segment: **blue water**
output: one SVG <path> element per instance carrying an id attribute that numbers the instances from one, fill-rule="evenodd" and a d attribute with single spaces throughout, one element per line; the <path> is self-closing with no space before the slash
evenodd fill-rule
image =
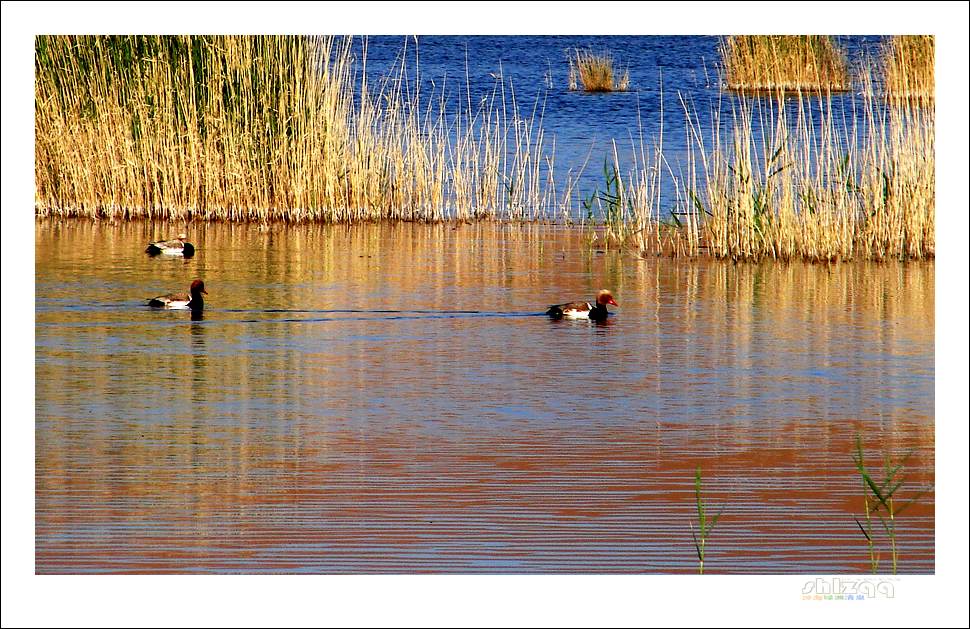
<path id="1" fill-rule="evenodd" d="M 718 67 L 720 38 L 711 36 L 423 36 L 419 37 L 379 36 L 366 39 L 366 72 L 371 88 L 387 77 L 405 77 L 411 94 L 420 93 L 424 103 L 444 93 L 449 115 L 464 109 L 504 90 L 506 105 L 511 108 L 513 97 L 521 115 L 540 117 L 547 149 L 555 148 L 555 180 L 561 193 L 568 173 L 582 173 L 578 186 L 580 200 L 604 190 L 604 163 L 613 161 L 614 141 L 624 176 L 643 145 L 647 154 L 662 134 L 664 155 L 675 175 L 685 168 L 688 142 L 685 105 L 708 136 L 713 132 L 713 113 L 718 112 L 723 134 L 732 116 L 736 95 L 722 89 Z M 629 72 L 630 86 L 627 92 L 593 93 L 568 90 L 569 54 L 578 48 L 612 53 L 615 68 Z M 871 66 L 885 40 L 883 36 L 854 36 L 836 38 L 847 53 L 853 73 Z M 861 100 L 856 92 L 833 95 L 832 106 L 850 121 L 862 122 Z M 673 182 L 665 176 L 661 206 L 667 211 L 676 210 Z M 364 58 L 364 39 L 355 40 L 357 64 Z M 574 212 L 582 215 L 581 203 L 575 203 Z M 755 99 L 767 106 L 770 101 Z"/>

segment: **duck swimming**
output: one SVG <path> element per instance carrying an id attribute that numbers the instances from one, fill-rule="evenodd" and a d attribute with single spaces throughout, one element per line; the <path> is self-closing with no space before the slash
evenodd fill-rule
<path id="1" fill-rule="evenodd" d="M 188 309 L 192 310 L 193 314 L 202 312 L 204 305 L 202 295 L 207 293 L 202 280 L 196 279 L 192 283 L 188 294 L 170 294 L 152 298 L 148 301 L 148 305 L 155 308 L 176 309 Z"/>
<path id="2" fill-rule="evenodd" d="M 597 296 L 595 305 L 592 305 L 588 302 L 572 302 L 564 304 L 550 306 L 546 314 L 555 319 L 588 319 L 596 321 L 605 321 L 609 315 L 606 305 L 611 305 L 618 306 L 609 290 L 600 290 Z"/>
<path id="3" fill-rule="evenodd" d="M 153 242 L 149 244 L 145 251 L 148 255 L 155 256 L 160 254 L 171 255 L 181 255 L 184 257 L 193 257 L 195 250 L 193 245 L 186 241 L 187 235 L 181 232 L 176 239 Z"/>

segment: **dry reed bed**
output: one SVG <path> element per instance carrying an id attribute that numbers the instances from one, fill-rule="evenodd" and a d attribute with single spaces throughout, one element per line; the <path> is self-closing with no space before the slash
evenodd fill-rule
<path id="1" fill-rule="evenodd" d="M 616 205 L 615 237 L 636 247 L 643 254 L 707 255 L 735 260 L 784 259 L 831 261 L 855 259 L 926 259 L 935 257 L 935 127 L 933 110 L 878 97 L 871 81 L 864 82 L 862 112 L 846 112 L 828 95 L 787 97 L 780 91 L 768 99 L 737 98 L 732 101 L 731 120 L 722 126 L 717 107 L 712 109 L 710 129 L 704 127 L 696 111 L 684 102 L 689 139 L 687 165 L 676 176 L 663 158 L 662 137 L 650 155 L 644 152 L 625 177 L 618 177 L 606 198 Z M 673 215 L 676 225 L 661 212 L 660 181 L 666 170 L 671 178 L 681 216 Z M 618 158 L 613 170 L 620 171 Z"/>
<path id="2" fill-rule="evenodd" d="M 702 227 L 703 240 L 714 256 L 733 259 L 770 258 L 830 261 L 845 259 L 925 258 L 935 256 L 935 174 L 933 113 L 914 108 L 885 107 L 870 101 L 865 108 L 863 124 L 847 123 L 829 99 L 820 99 L 820 111 L 813 112 L 813 102 L 799 99 L 792 112 L 781 97 L 769 104 L 740 101 L 733 115 L 733 134 L 722 143 L 719 136 L 708 153 L 699 127 L 690 129 L 698 148 L 698 160 L 691 166 L 699 183 L 697 207 L 707 214 Z"/>
<path id="3" fill-rule="evenodd" d="M 812 91 L 823 90 L 842 91 L 850 89 L 851 85 L 846 54 L 830 36 L 762 35 L 740 35 L 726 37 L 722 42 L 720 48 L 725 81 L 728 88 L 745 92 L 773 92 L 779 89 L 791 91 L 805 90 Z"/>
<path id="4" fill-rule="evenodd" d="M 36 180 L 37 215 L 179 219 L 351 222 L 382 220 L 571 219 L 573 180 L 557 198 L 551 151 L 546 151 L 540 112 L 521 117 L 512 91 L 499 83 L 481 107 L 447 118 L 443 94 L 429 98 L 411 90 L 403 55 L 397 74 L 373 88 L 355 75 L 349 40 L 278 37 L 42 37 L 37 39 Z M 583 203 L 604 219 L 595 239 L 621 243 L 644 254 L 711 256 L 730 259 L 799 258 L 820 261 L 852 259 L 933 258 L 935 250 L 935 164 L 933 111 L 909 99 L 881 99 L 871 80 L 863 80 L 861 112 L 842 112 L 827 90 L 786 99 L 783 89 L 766 99 L 734 98 L 730 124 L 722 126 L 715 112 L 710 128 L 703 128 L 696 111 L 684 104 L 689 139 L 687 163 L 676 172 L 664 157 L 662 124 L 656 140 L 633 139 L 632 162 L 622 163 L 616 145 L 604 171 L 606 189 Z M 662 189 L 674 190 L 674 199 L 661 197 Z"/>
<path id="5" fill-rule="evenodd" d="M 554 186 L 544 186 L 545 168 L 551 162 L 537 117 L 524 118 L 503 82 L 481 106 L 446 118 L 442 101 L 411 91 L 403 59 L 398 73 L 374 88 L 356 76 L 351 39 L 268 36 L 127 36 L 43 36 L 36 39 L 36 210 L 39 215 L 189 219 L 320 221 L 477 219 L 494 217 L 535 218 L 539 212 L 555 213 Z"/>
<path id="6" fill-rule="evenodd" d="M 923 105 L 931 106 L 935 97 L 935 40 L 933 36 L 917 35 L 892 36 L 883 50 L 883 61 L 885 81 L 885 91 L 891 99 L 910 100 Z"/>

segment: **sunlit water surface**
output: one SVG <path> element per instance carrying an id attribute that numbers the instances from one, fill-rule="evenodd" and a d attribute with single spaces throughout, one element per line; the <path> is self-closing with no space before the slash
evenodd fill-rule
<path id="1" fill-rule="evenodd" d="M 705 571 L 735 573 L 868 573 L 868 548 L 853 517 L 863 517 L 862 486 L 851 459 L 857 434 L 863 437 L 869 463 L 878 469 L 885 455 L 906 460 L 903 500 L 934 483 L 934 264 L 741 264 L 637 258 L 589 245 L 588 234 L 562 227 L 383 225 L 312 227 L 191 225 L 191 238 L 200 248 L 193 260 L 146 257 L 144 243 L 173 229 L 167 225 L 40 221 L 36 222 L 36 570 L 41 573 L 140 572 L 615 572 L 648 573 L 691 572 L 698 567 L 688 522 L 695 518 L 694 471 L 700 465 L 707 509 L 722 516 L 707 545 Z M 897 519 L 900 573 L 934 571 L 934 494 L 931 489 Z M 599 288 L 611 288 L 620 306 L 606 324 L 552 321 L 541 314 L 549 303 L 592 297 Z M 145 298 L 187 287 L 198 276 L 210 292 L 202 320 L 192 322 L 188 312 L 150 310 Z M 880 566 L 888 570 L 889 550 L 879 536 Z"/>
<path id="2" fill-rule="evenodd" d="M 730 146 L 735 117 L 742 117 L 736 94 L 723 90 L 718 68 L 721 38 L 712 36 L 372 36 L 354 39 L 354 66 L 358 80 L 366 74 L 370 93 L 402 84 L 409 101 L 421 108 L 442 104 L 450 120 L 458 113 L 483 115 L 479 107 L 488 102 L 509 125 L 516 111 L 523 119 L 516 125 L 531 127 L 531 145 L 543 144 L 539 178 L 554 181 L 557 198 L 569 198 L 568 211 L 575 219 L 590 214 L 602 219 L 602 209 L 595 202 L 585 209 L 582 203 L 607 190 L 605 169 L 619 159 L 621 175 L 629 179 L 629 171 L 662 145 L 665 163 L 660 179 L 660 212 L 684 211 L 689 205 L 669 175 L 690 172 L 688 145 L 696 152 L 698 139 L 709 149 L 717 131 Z M 821 128 L 823 106 L 834 118 L 834 131 L 842 137 L 853 131 L 863 136 L 871 103 L 866 103 L 857 89 L 829 94 L 824 98 L 786 98 L 790 138 L 799 137 L 793 126 L 807 107 L 809 123 Z M 569 60 L 579 49 L 612 56 L 616 78 L 628 74 L 628 90 L 594 94 L 570 87 Z M 879 93 L 881 74 L 872 71 L 883 52 L 883 36 L 842 36 L 835 39 L 844 51 L 853 76 L 869 75 Z M 763 117 L 773 121 L 774 98 L 745 98 L 756 146 L 760 147 Z M 691 139 L 686 111 L 702 137 Z M 775 126 L 769 122 L 764 125 L 770 136 Z"/>

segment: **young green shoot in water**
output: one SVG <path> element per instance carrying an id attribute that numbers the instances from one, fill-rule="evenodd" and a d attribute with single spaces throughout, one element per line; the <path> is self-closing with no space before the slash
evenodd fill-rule
<path id="1" fill-rule="evenodd" d="M 878 520 L 885 531 L 890 544 L 892 565 L 892 574 L 897 574 L 898 562 L 898 550 L 896 536 L 896 517 L 924 494 L 928 492 L 929 488 L 923 490 L 899 507 L 896 496 L 904 482 L 901 471 L 907 459 L 912 455 L 912 451 L 908 452 L 899 463 L 893 464 L 889 456 L 884 458 L 883 475 L 882 481 L 877 481 L 866 467 L 861 435 L 856 436 L 856 450 L 853 456 L 853 460 L 862 480 L 865 515 L 865 526 L 858 518 L 854 518 L 859 528 L 867 540 L 871 570 L 873 574 L 877 573 L 879 564 L 879 556 L 875 549 L 873 526 L 874 518 Z"/>
<path id="2" fill-rule="evenodd" d="M 704 501 L 701 494 L 701 468 L 698 466 L 695 473 L 695 495 L 698 518 L 698 528 L 695 532 L 692 522 L 689 522 L 694 545 L 698 559 L 698 573 L 703 575 L 706 547 L 708 539 L 721 514 L 721 511 L 708 520 L 705 509 Z"/>

